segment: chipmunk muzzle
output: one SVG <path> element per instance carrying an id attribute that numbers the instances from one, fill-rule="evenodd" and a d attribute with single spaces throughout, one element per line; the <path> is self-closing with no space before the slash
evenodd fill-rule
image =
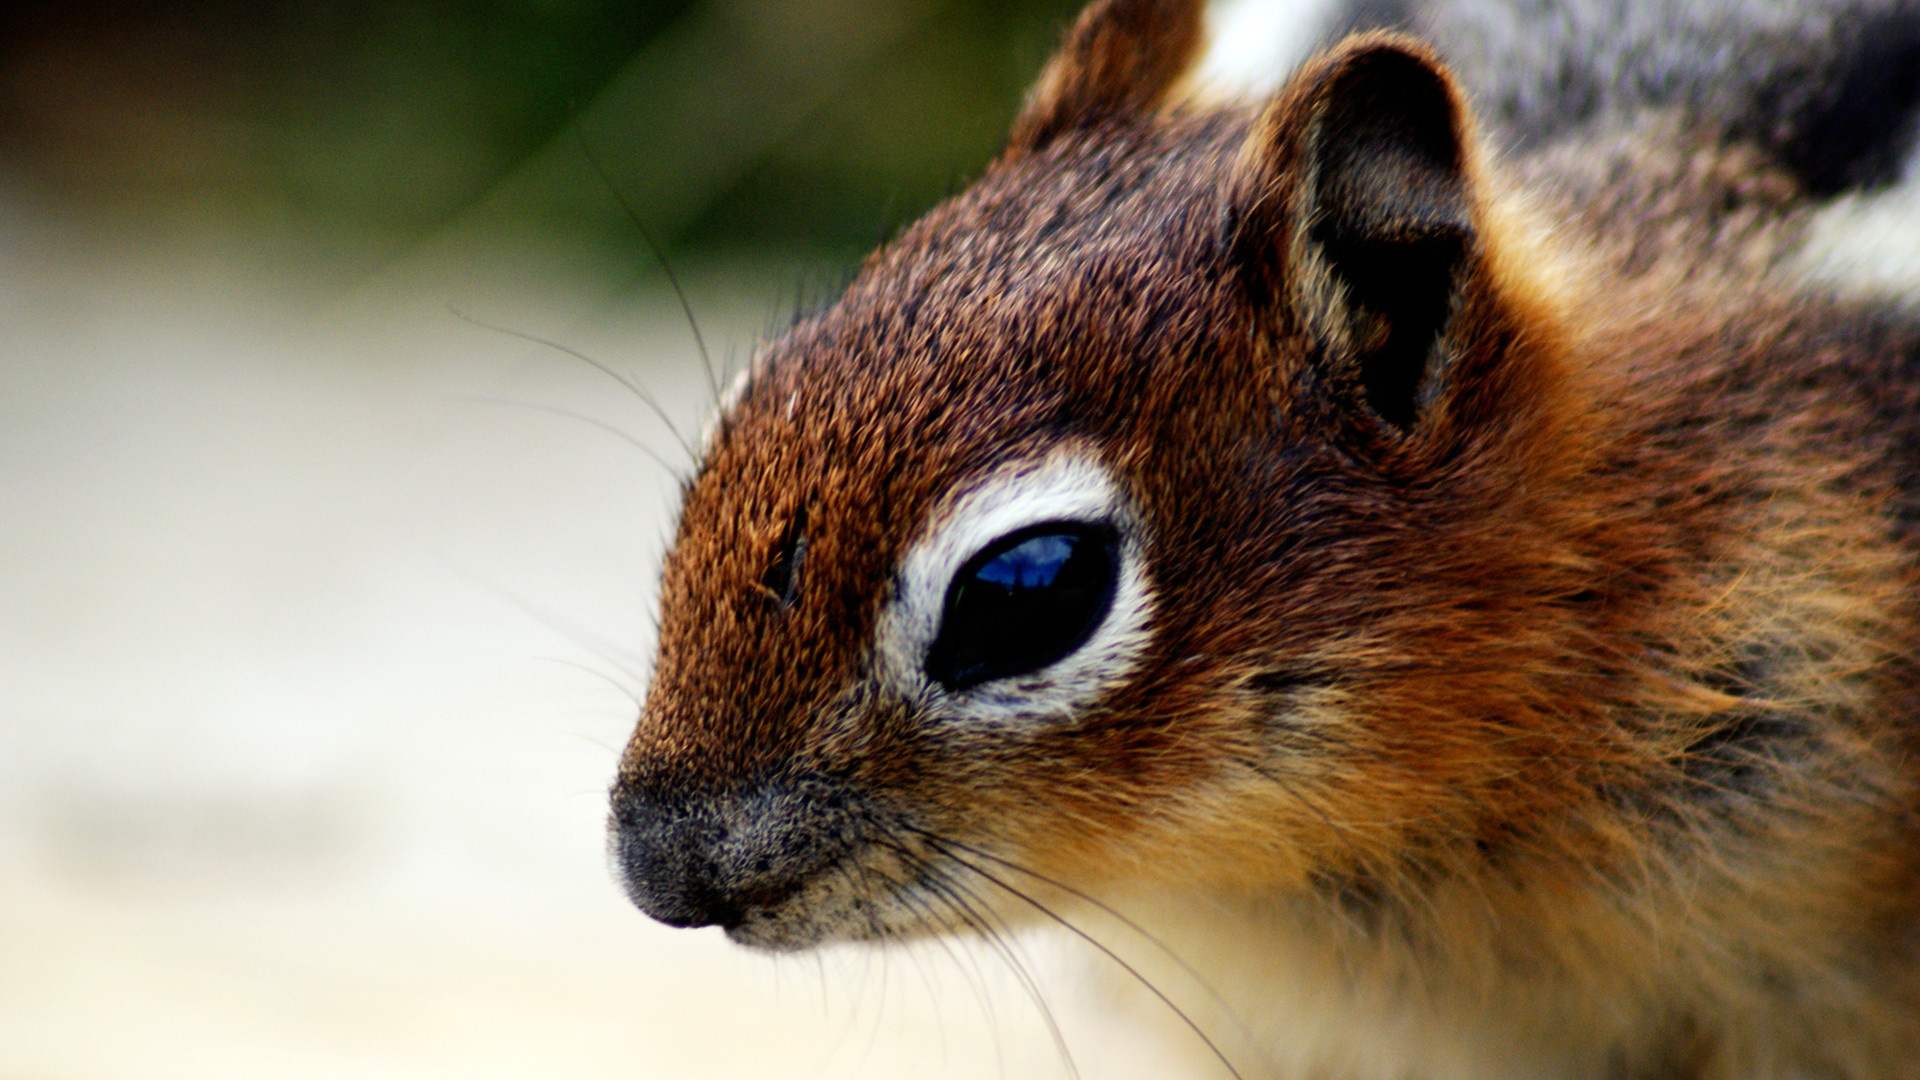
<path id="1" fill-rule="evenodd" d="M 670 926 L 686 928 L 717 925 L 730 932 L 771 916 L 842 859 L 854 845 L 849 798 L 835 784 L 811 779 L 804 782 L 766 783 L 735 793 L 691 794 L 649 790 L 639 784 L 624 784 L 614 793 L 610 840 L 615 868 L 631 900 L 649 916 Z"/>

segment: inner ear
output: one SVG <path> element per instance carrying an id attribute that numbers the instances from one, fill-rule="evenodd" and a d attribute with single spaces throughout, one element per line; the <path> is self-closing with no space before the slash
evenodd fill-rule
<path id="1" fill-rule="evenodd" d="M 1286 218 L 1261 233 L 1285 249 L 1278 265 L 1298 321 L 1313 340 L 1332 387 L 1344 387 L 1381 420 L 1402 431 L 1415 425 L 1437 375 L 1443 337 L 1476 244 L 1462 107 L 1449 75 L 1423 48 L 1393 35 L 1367 35 L 1349 40 L 1307 70 L 1269 111 L 1256 147 L 1282 197 L 1267 202 Z"/>
<path id="2" fill-rule="evenodd" d="M 1382 48 L 1363 55 L 1339 75 L 1312 130 L 1317 206 L 1308 234 L 1344 290 L 1359 379 L 1367 404 L 1384 420 L 1402 429 L 1412 426 L 1431 359 L 1452 308 L 1456 282 L 1472 233 L 1452 92 L 1436 71 L 1409 54 Z"/>

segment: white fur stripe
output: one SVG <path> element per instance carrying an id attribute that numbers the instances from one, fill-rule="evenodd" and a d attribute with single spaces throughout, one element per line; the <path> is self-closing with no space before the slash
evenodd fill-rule
<path id="1" fill-rule="evenodd" d="M 1130 672 L 1147 640 L 1151 598 L 1144 572 L 1142 527 L 1108 470 L 1084 449 L 1062 449 L 1040 459 L 1000 469 L 939 505 L 896 569 L 895 589 L 879 619 L 875 649 L 883 677 L 896 691 L 943 717 L 995 726 L 1067 721 Z M 1017 529 L 1048 521 L 1109 523 L 1119 535 L 1119 580 L 1112 606 L 1099 628 L 1082 648 L 1041 671 L 991 681 L 952 693 L 925 676 L 925 655 L 938 634 L 948 587 L 955 573 L 977 552 Z"/>

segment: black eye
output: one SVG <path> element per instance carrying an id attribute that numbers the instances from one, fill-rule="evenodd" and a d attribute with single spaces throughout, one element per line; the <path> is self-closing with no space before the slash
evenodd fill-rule
<path id="1" fill-rule="evenodd" d="M 1117 536 L 1108 525 L 1053 522 L 1026 528 L 999 539 L 967 560 L 948 587 L 939 634 L 926 657 L 926 674 L 953 691 L 995 679 L 1037 671 L 1072 653 L 1088 640 L 1108 612 L 1116 590 L 1118 565 Z"/>

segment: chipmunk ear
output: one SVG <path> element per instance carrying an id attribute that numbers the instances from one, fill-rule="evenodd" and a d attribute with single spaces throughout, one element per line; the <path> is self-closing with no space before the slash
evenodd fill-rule
<path id="1" fill-rule="evenodd" d="M 1421 44 L 1395 34 L 1353 36 L 1305 67 L 1268 108 L 1249 139 L 1233 199 L 1235 253 L 1255 287 L 1257 303 L 1282 300 L 1292 329 L 1306 338 L 1306 367 L 1337 409 L 1358 406 L 1401 433 L 1416 425 L 1444 360 L 1445 331 L 1477 256 L 1468 124 L 1458 91 L 1449 73 Z"/>
<path id="2" fill-rule="evenodd" d="M 1008 149 L 1009 157 L 1036 151 L 1065 131 L 1086 128 L 1106 119 L 1124 119 L 1157 107 L 1197 59 L 1203 40 L 1205 0 L 1097 0 L 1085 8 L 1030 92 L 1024 108 L 1013 127 Z"/>

